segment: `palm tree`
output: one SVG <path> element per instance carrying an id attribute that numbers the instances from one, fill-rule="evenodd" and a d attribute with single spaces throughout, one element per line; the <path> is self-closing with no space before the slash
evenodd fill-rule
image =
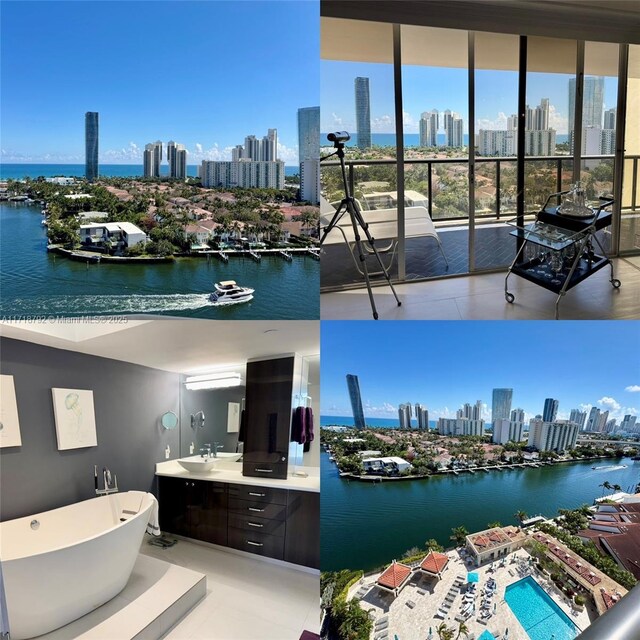
<path id="1" fill-rule="evenodd" d="M 613 484 L 611 488 L 614 492 L 618 492 L 622 490 L 622 487 L 618 484 Z"/>
<path id="2" fill-rule="evenodd" d="M 613 487 L 612 486 L 608 481 L 604 481 L 603 483 L 598 486 L 603 487 L 603 491 L 602 495 L 604 495 L 604 492 L 605 490 L 609 490 Z"/>
<path id="3" fill-rule="evenodd" d="M 451 529 L 452 533 L 450 537 L 451 540 L 455 541 L 458 545 L 462 545 L 465 541 L 466 537 L 469 533 L 467 529 L 463 526 L 459 526 Z"/>
<path id="4" fill-rule="evenodd" d="M 436 629 L 438 635 L 441 640 L 454 640 L 454 630 L 448 627 L 445 622 L 442 622 Z"/>
<path id="5" fill-rule="evenodd" d="M 518 519 L 520 523 L 527 519 L 528 515 L 525 511 L 521 510 L 519 510 L 514 514 L 517 519 Z"/>
<path id="6" fill-rule="evenodd" d="M 459 622 L 458 632 L 456 636 L 456 640 L 458 640 L 463 634 L 466 638 L 467 637 L 469 633 L 469 629 L 468 628 L 464 622 Z"/>

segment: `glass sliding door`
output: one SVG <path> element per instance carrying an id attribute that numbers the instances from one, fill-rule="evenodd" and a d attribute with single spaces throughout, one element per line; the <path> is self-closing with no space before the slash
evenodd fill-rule
<path id="1" fill-rule="evenodd" d="M 505 223 L 516 216 L 516 178 L 519 45 L 519 37 L 514 35 L 476 32 L 474 37 L 475 93 L 475 170 L 473 232 L 474 270 L 479 271 L 506 267 L 514 260 L 516 249 L 516 240 L 508 234 L 513 228 Z"/>
<path id="2" fill-rule="evenodd" d="M 394 209 L 397 189 L 393 56 L 393 24 L 366 22 L 324 17 L 321 23 L 321 157 L 336 151 L 326 137 L 328 133 L 346 130 L 352 135 L 345 148 L 348 182 L 366 220 L 375 224 L 376 245 L 392 277 L 397 277 L 398 264 L 397 236 L 394 216 L 387 215 L 389 208 Z M 321 280 L 323 289 L 364 284 L 361 265 L 354 242 L 349 217 L 346 213 L 325 241 L 321 263 Z M 336 158 L 321 164 L 321 191 L 324 199 L 336 208 L 345 196 L 341 171 Z M 367 263 L 374 284 L 380 270 L 375 257 L 367 254 Z M 324 219 L 330 218 L 332 212 L 327 208 Z"/>
<path id="3" fill-rule="evenodd" d="M 469 269 L 468 253 L 469 239 L 468 223 L 469 209 L 468 185 L 469 131 L 468 98 L 468 31 L 401 25 L 402 90 L 403 124 L 406 279 L 416 279 L 466 273 Z"/>
<path id="4" fill-rule="evenodd" d="M 629 45 L 626 107 L 623 173 L 620 236 L 620 252 L 631 254 L 640 254 L 640 45 Z"/>

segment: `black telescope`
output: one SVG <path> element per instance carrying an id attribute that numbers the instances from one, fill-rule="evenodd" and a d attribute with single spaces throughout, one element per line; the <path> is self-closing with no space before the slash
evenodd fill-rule
<path id="1" fill-rule="evenodd" d="M 338 132 L 329 133 L 327 136 L 328 141 L 333 142 L 345 142 L 350 140 L 350 134 L 345 131 L 340 131 Z"/>

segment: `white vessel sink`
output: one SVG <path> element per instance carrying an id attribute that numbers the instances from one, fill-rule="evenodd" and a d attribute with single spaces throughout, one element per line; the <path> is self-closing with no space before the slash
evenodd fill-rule
<path id="1" fill-rule="evenodd" d="M 238 461 L 241 457 L 243 453 L 237 453 L 225 452 L 217 451 L 217 457 L 220 462 L 234 462 Z"/>
<path id="2" fill-rule="evenodd" d="M 203 458 L 199 455 L 187 457 L 178 459 L 177 462 L 185 469 L 194 473 L 204 473 L 212 470 L 218 461 L 216 458 Z"/>

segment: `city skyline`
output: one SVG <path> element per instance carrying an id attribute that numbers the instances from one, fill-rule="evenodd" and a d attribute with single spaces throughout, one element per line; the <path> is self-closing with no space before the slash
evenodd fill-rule
<path id="1" fill-rule="evenodd" d="M 323 60 L 320 67 L 321 85 L 321 132 L 345 129 L 351 132 L 357 131 L 355 109 L 348 90 L 357 76 L 369 77 L 371 124 L 371 133 L 395 133 L 393 69 L 391 65 L 327 60 Z M 421 114 L 435 109 L 442 112 L 447 108 L 459 114 L 463 122 L 463 135 L 469 134 L 467 87 L 467 69 L 403 65 L 403 88 L 404 134 L 419 134 Z M 517 71 L 476 70 L 476 112 L 475 133 L 481 129 L 496 130 L 506 129 L 509 116 L 517 111 Z M 533 109 L 544 98 L 549 98 L 550 106 L 548 125 L 562 135 L 569 135 L 569 80 L 573 77 L 566 74 L 528 72 L 527 77 L 527 90 L 526 101 Z M 617 106 L 617 79 L 604 76 L 603 103 L 604 111 Z"/>
<path id="2" fill-rule="evenodd" d="M 319 35 L 318 2 L 242 2 L 209 2 L 156 3 L 150 12 L 148 2 L 77 3 L 71 2 L 40 2 L 36 12 L 32 3 L 8 3 L 3 8 L 2 39 L 2 114 L 2 163 L 84 163 L 84 132 L 81 119 L 86 111 L 100 112 L 100 164 L 142 164 L 145 144 L 152 140 L 181 140 L 188 152 L 189 165 L 199 164 L 202 159 L 231 159 L 231 149 L 246 135 L 277 127 L 279 135 L 278 156 L 288 165 L 298 165 L 297 107 L 318 103 L 319 81 L 317 54 Z M 171 47 L 160 47 L 150 59 L 141 33 L 171 31 Z M 271 24 L 287 33 L 286 38 L 265 38 L 265 25 Z M 42 101 L 33 99 L 33 87 L 48 98 L 45 111 Z M 242 24 L 242 38 L 253 46 L 238 46 L 238 24 Z M 256 58 L 260 60 L 259 72 L 254 71 Z M 290 78 L 296 77 L 295 90 Z"/>
<path id="3" fill-rule="evenodd" d="M 344 380 L 347 373 L 358 376 L 365 417 L 398 420 L 398 407 L 408 402 L 418 403 L 427 408 L 432 421 L 442 417 L 454 418 L 460 406 L 482 400 L 483 418 L 490 423 L 493 388 L 513 388 L 511 408 L 523 408 L 526 420 L 543 414 L 545 398 L 558 399 L 557 419 L 569 419 L 572 410 L 590 411 L 593 406 L 609 413 L 609 418 L 616 417 L 618 426 L 625 414 L 638 415 L 640 402 L 640 366 L 628 356 L 637 350 L 639 339 L 633 327 L 621 326 L 615 335 L 607 335 L 607 357 L 598 375 L 594 377 L 590 350 L 581 350 L 575 346 L 591 342 L 599 324 L 585 321 L 556 323 L 551 325 L 524 322 L 512 323 L 461 323 L 474 326 L 451 326 L 457 323 L 431 322 L 428 330 L 408 324 L 399 335 L 387 325 L 353 321 L 322 323 L 323 358 L 321 368 L 321 414 L 327 416 L 351 416 L 351 409 Z M 514 355 L 520 349 L 523 355 L 520 367 L 515 367 Z"/>

